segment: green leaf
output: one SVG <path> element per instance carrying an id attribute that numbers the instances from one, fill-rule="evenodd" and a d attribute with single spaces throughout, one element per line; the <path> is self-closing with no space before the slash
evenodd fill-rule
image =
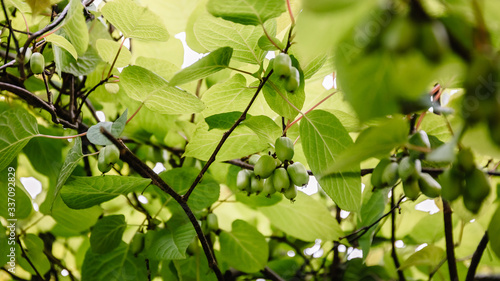
<path id="1" fill-rule="evenodd" d="M 359 163 L 371 157 L 381 158 L 388 155 L 391 150 L 407 142 L 409 129 L 407 124 L 404 120 L 397 118 L 386 120 L 378 126 L 370 127 L 361 132 L 354 145 L 343 151 L 336 159 L 335 163 L 328 168 L 325 174 L 326 175 L 344 170 L 355 165 L 359 165 Z"/>
<path id="2" fill-rule="evenodd" d="M 224 0 L 210 0 L 207 5 L 208 11 L 215 16 L 224 18 L 223 19 L 246 25 L 263 25 L 268 19 L 280 16 L 284 12 L 286 11 L 285 2 L 281 0 L 234 0 L 229 2 Z"/>
<path id="3" fill-rule="evenodd" d="M 302 147 L 308 163 L 313 173 L 318 180 L 320 185 L 329 197 L 342 209 L 349 211 L 358 211 L 361 203 L 361 183 L 360 170 L 359 166 L 337 173 L 325 176 L 327 171 L 326 167 L 335 163 L 338 156 L 346 150 L 353 143 L 349 134 L 336 117 L 332 114 L 328 112 L 320 110 L 314 110 L 307 114 L 300 122 L 300 135 L 302 143 Z"/>
<path id="4" fill-rule="evenodd" d="M 247 119 L 242 122 L 241 125 L 246 126 L 252 130 L 261 140 L 267 143 L 274 144 L 277 138 L 282 135 L 282 130 L 279 125 L 276 124 L 272 119 L 268 117 L 263 115 L 253 116 L 247 117 Z"/>
<path id="5" fill-rule="evenodd" d="M 61 192 L 61 196 L 64 201 L 70 208 L 77 209 L 89 208 L 90 207 L 110 200 L 121 194 L 125 195 L 130 192 L 135 191 L 141 191 L 152 181 L 149 179 L 135 177 L 117 176 L 107 175 L 109 176 L 81 177 L 73 177 L 68 180 Z"/>
<path id="6" fill-rule="evenodd" d="M 92 229 L 90 237 L 90 242 L 91 248 L 94 253 L 103 254 L 107 253 L 115 249 L 122 241 L 122 236 L 126 228 L 127 224 L 125 221 L 125 216 L 121 215 L 111 215 L 99 219 Z"/>
<path id="7" fill-rule="evenodd" d="M 113 144 L 106 136 L 101 133 L 100 128 L 102 127 L 109 132 L 116 138 L 120 136 L 124 129 L 126 124 L 127 119 L 128 109 L 126 109 L 120 117 L 114 122 L 100 122 L 97 124 L 90 127 L 87 132 L 87 137 L 90 142 L 97 145 L 109 145 Z"/>
<path id="8" fill-rule="evenodd" d="M 43 240 L 34 234 L 29 233 L 22 239 L 24 246 L 25 252 L 29 259 L 31 264 L 27 260 L 20 254 L 18 260 L 20 266 L 24 269 L 29 272 L 33 275 L 37 274 L 31 265 L 34 264 L 39 274 L 43 275 L 49 271 L 51 267 L 51 263 L 49 261 L 47 257 L 44 253 L 44 244 Z M 20 249 L 17 249 L 17 253 L 20 253 Z"/>
<path id="9" fill-rule="evenodd" d="M 59 195 L 54 201 L 53 205 L 51 210 L 47 211 L 45 207 L 42 205 L 41 211 L 45 214 L 51 215 L 52 217 L 57 223 L 52 231 L 55 233 L 60 233 L 65 236 L 79 236 L 83 232 L 87 232 L 97 221 L 102 214 L 102 210 L 98 205 L 90 208 L 76 210 L 72 209 L 65 204 Z"/>
<path id="10" fill-rule="evenodd" d="M 321 238 L 324 241 L 338 240 L 339 237 L 343 236 L 343 233 L 334 217 L 330 213 L 324 204 L 299 191 L 294 204 L 287 200 L 282 200 L 277 204 L 272 206 L 258 208 L 270 220 L 272 225 L 278 228 L 289 235 L 304 241 L 314 241 Z"/>
<path id="11" fill-rule="evenodd" d="M 167 224 L 167 228 L 161 230 L 154 233 L 151 244 L 148 246 L 147 255 L 150 259 L 157 260 L 169 260 L 186 259 L 186 250 L 196 235 L 196 233 L 193 227 L 189 221 L 183 221 L 177 220 L 173 222 L 170 220 Z"/>
<path id="12" fill-rule="evenodd" d="M 266 266 L 269 252 L 268 245 L 264 236 L 253 226 L 242 220 L 235 220 L 232 224 L 232 228 L 231 232 L 222 231 L 220 235 L 220 241 L 221 255 L 224 261 L 236 269 L 248 273 L 257 272 Z"/>
<path id="13" fill-rule="evenodd" d="M 93 72 L 99 63 L 102 61 L 95 49 L 91 47 L 87 49 L 87 52 L 81 56 L 76 60 L 66 52 L 60 48 L 56 46 L 54 49 L 54 59 L 56 63 L 56 68 L 58 72 L 66 72 L 72 74 L 76 76 L 85 76 Z"/>
<path id="14" fill-rule="evenodd" d="M 104 39 L 98 39 L 96 42 L 96 48 L 98 53 L 102 60 L 110 64 L 112 64 L 115 59 L 118 50 L 120 50 L 120 53 L 116 61 L 114 66 L 119 68 L 127 66 L 130 62 L 132 56 L 129 50 L 125 47 L 121 47 L 121 43 L 112 40 Z"/>
<path id="15" fill-rule="evenodd" d="M 64 20 L 63 25 L 63 29 L 65 30 L 66 38 L 72 44 L 78 55 L 83 55 L 87 51 L 89 43 L 89 33 L 83 11 L 84 7 L 80 0 L 71 0 L 69 5 L 71 6 Z M 78 57 L 74 56 L 75 60 Z"/>
<path id="16" fill-rule="evenodd" d="M 0 170 L 4 170 L 12 161 L 29 141 L 39 133 L 36 119 L 24 109 L 13 109 L 11 110 L 7 110 L 0 114 L 0 155 L 3 155 L 0 159 Z"/>
<path id="17" fill-rule="evenodd" d="M 31 8 L 32 14 L 33 18 L 34 17 L 48 9 L 52 4 L 53 3 L 49 0 L 27 0 L 26 2 L 28 3 Z"/>
<path id="18" fill-rule="evenodd" d="M 62 150 L 67 142 L 66 140 L 55 141 L 54 139 L 43 137 L 38 137 L 33 139 L 23 148 L 23 152 L 29 160 L 34 169 L 49 178 L 49 180 L 55 180 L 61 167 L 62 160 Z M 40 133 L 47 135 L 57 135 L 61 133 L 61 130 L 53 130 L 43 127 L 39 127 Z"/>
<path id="19" fill-rule="evenodd" d="M 206 118 L 205 117 L 205 122 L 207 123 L 209 127 L 209 131 L 213 129 L 221 129 L 226 130 L 232 127 L 232 126 L 236 121 L 241 116 L 242 112 L 234 111 L 236 112 L 230 112 L 213 115 Z"/>
<path id="20" fill-rule="evenodd" d="M 82 151 L 82 142 L 80 137 L 75 139 L 75 144 L 68 153 L 66 157 L 62 167 L 59 172 L 57 179 L 56 185 L 53 198 L 56 198 L 60 190 L 74 170 L 77 166 L 80 160 L 84 158 Z"/>
<path id="21" fill-rule="evenodd" d="M 500 243 L 499 239 L 494 238 L 496 234 L 500 233 L 500 205 L 496 210 L 489 224 L 488 231 L 488 233 L 490 237 L 490 244 L 491 248 L 495 254 L 496 256 L 500 258 Z"/>
<path id="22" fill-rule="evenodd" d="M 236 74 L 224 82 L 214 85 L 203 94 L 202 99 L 206 106 L 206 109 L 201 113 L 206 117 L 217 114 L 227 112 L 238 111 L 242 112 L 250 102 L 256 89 L 251 89 L 247 87 L 245 77 L 240 74 Z"/>
<path id="23" fill-rule="evenodd" d="M 220 188 L 218 183 L 209 175 L 205 175 L 202 180 L 198 185 L 189 198 L 188 205 L 195 210 L 200 210 L 210 206 L 218 200 L 219 196 Z M 160 173 L 160 177 L 178 193 L 181 194 L 185 194 L 199 173 L 198 169 L 191 167 L 185 167 L 181 168 L 176 168 Z"/>
<path id="24" fill-rule="evenodd" d="M 433 245 L 429 245 L 420 250 L 413 254 L 401 264 L 400 269 L 403 269 L 414 266 L 431 266 L 430 270 L 431 272 L 432 268 L 440 264 L 441 260 L 445 257 L 445 251 L 441 248 Z"/>
<path id="25" fill-rule="evenodd" d="M 151 71 L 160 76 L 166 80 L 170 80 L 172 77 L 180 68 L 173 63 L 169 61 L 160 59 L 140 56 L 135 61 L 135 65 L 145 68 Z"/>
<path id="26" fill-rule="evenodd" d="M 281 78 L 277 75 L 273 74 L 263 88 L 264 97 L 273 111 L 286 118 L 292 120 L 300 113 L 296 110 L 301 110 L 304 104 L 305 96 L 304 86 L 305 88 L 304 76 L 297 60 L 292 55 L 292 65 L 298 69 L 300 73 L 300 84 L 298 89 L 293 93 L 287 92 L 284 86 L 286 80 Z M 285 98 L 289 101 L 287 102 L 283 99 Z M 270 65 L 274 62 L 271 60 Z M 290 102 L 293 106 L 289 104 Z"/>
<path id="27" fill-rule="evenodd" d="M 215 17 L 206 13 L 196 19 L 193 27 L 193 31 L 196 38 L 200 45 L 207 50 L 212 51 L 224 46 L 232 47 L 233 51 L 233 59 L 238 61 L 255 64 L 261 64 L 266 53 L 258 47 L 259 38 L 265 35 L 261 26 L 246 26 L 238 24 Z M 273 36 L 275 35 L 276 25 L 273 20 L 266 24 L 266 30 Z"/>
<path id="28" fill-rule="evenodd" d="M 144 68 L 137 66 L 129 66 L 123 70 L 120 76 L 120 86 L 124 88 L 128 96 L 133 99 L 144 103 L 145 106 L 151 110 L 161 114 L 186 114 L 200 112 L 204 109 L 204 104 L 195 96 L 169 84 L 166 80 L 152 72 Z"/>
<path id="29" fill-rule="evenodd" d="M 216 161 L 224 161 L 239 158 L 261 151 L 267 147 L 267 144 L 260 140 L 250 128 L 242 126 L 238 126 L 228 138 L 217 155 Z M 185 157 L 193 157 L 204 161 L 208 160 L 220 141 L 225 130 L 215 129 L 208 131 L 208 125 L 204 122 L 199 122 L 197 127 L 186 148 Z"/>
<path id="30" fill-rule="evenodd" d="M 232 56 L 233 49 L 229 47 L 223 47 L 209 53 L 209 54 L 193 64 L 183 69 L 174 75 L 170 82 L 170 85 L 173 86 L 184 84 L 191 81 L 205 78 L 210 75 L 224 69 L 228 66 Z"/>
<path id="31" fill-rule="evenodd" d="M 127 243 L 121 242 L 119 246 L 112 251 L 105 254 L 99 254 L 95 253 L 89 248 L 87 251 L 82 267 L 82 280 L 109 281 L 116 281 L 129 280 L 144 281 L 148 280 L 147 276 L 148 276 L 147 264 L 143 256 L 134 256 L 134 254 L 130 252 Z"/>
<path id="32" fill-rule="evenodd" d="M 49 36 L 45 37 L 46 41 L 51 43 L 67 51 L 73 56 L 75 60 L 78 59 L 78 55 L 76 50 L 74 46 L 65 38 L 56 34 L 50 34 Z"/>
<path id="33" fill-rule="evenodd" d="M 145 40 L 158 41 L 167 41 L 169 37 L 168 31 L 164 26 L 161 18 L 152 12 L 147 8 L 139 5 L 131 0 L 116 0 L 105 4 L 101 11 L 104 17 L 119 30 L 122 32 L 125 37 Z"/>

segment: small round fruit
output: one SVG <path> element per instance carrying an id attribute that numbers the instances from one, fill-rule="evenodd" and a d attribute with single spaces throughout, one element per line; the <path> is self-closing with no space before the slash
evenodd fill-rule
<path id="1" fill-rule="evenodd" d="M 441 186 L 441 194 L 442 198 L 450 202 L 455 200 L 459 198 L 462 194 L 464 190 L 464 182 L 461 176 L 459 171 L 456 171 L 456 168 L 452 167 L 452 168 L 446 170 L 440 175 L 438 179 Z"/>
<path id="2" fill-rule="evenodd" d="M 289 76 L 285 83 L 285 88 L 288 92 L 292 92 L 292 93 L 296 90 L 297 90 L 300 84 L 300 74 L 297 68 L 293 67 L 291 67 L 290 72 L 290 78 Z"/>
<path id="3" fill-rule="evenodd" d="M 416 180 L 412 180 L 414 181 L 404 181 L 403 184 L 403 189 L 406 197 L 413 201 L 417 199 L 418 198 L 420 194 L 420 190 L 418 181 Z"/>
<path id="4" fill-rule="evenodd" d="M 276 190 L 274 186 L 273 180 L 274 176 L 272 176 L 264 180 L 262 194 L 267 197 L 269 197 L 273 194 L 276 193 Z"/>
<path id="5" fill-rule="evenodd" d="M 409 138 L 409 143 L 415 146 L 430 149 L 431 147 L 430 141 L 425 131 L 421 130 L 419 131 L 418 131 Z M 410 150 L 410 157 L 415 158 L 413 159 L 419 158 L 422 153 L 420 151 Z"/>
<path id="6" fill-rule="evenodd" d="M 144 248 L 145 237 L 144 233 L 140 232 L 136 232 L 131 242 L 130 243 L 130 250 L 134 255 L 140 253 Z"/>
<path id="7" fill-rule="evenodd" d="M 419 175 L 421 171 L 421 163 L 419 159 L 414 160 L 407 156 L 405 156 L 400 162 L 398 168 L 398 173 L 400 178 L 404 181 L 409 180 L 413 180 L 418 179 Z"/>
<path id="8" fill-rule="evenodd" d="M 490 186 L 489 181 L 485 173 L 479 169 L 475 168 L 471 173 L 465 177 L 465 188 L 464 197 L 467 196 L 474 200 L 478 201 L 482 201 L 489 195 L 490 191 Z"/>
<path id="9" fill-rule="evenodd" d="M 293 159 L 294 153 L 294 146 L 293 142 L 290 138 L 284 136 L 277 138 L 275 142 L 275 149 L 277 158 L 283 162 L 287 159 L 289 161 Z"/>
<path id="10" fill-rule="evenodd" d="M 432 176 L 427 173 L 422 173 L 421 175 L 420 173 L 420 177 L 418 180 L 419 187 L 422 193 L 427 196 L 431 198 L 439 197 L 441 194 L 441 186 Z"/>
<path id="11" fill-rule="evenodd" d="M 253 173 L 249 170 L 243 169 L 244 170 L 240 170 L 237 175 L 236 185 L 239 190 L 244 191 L 250 191 L 250 178 Z"/>
<path id="12" fill-rule="evenodd" d="M 263 189 L 263 179 L 259 179 L 255 177 L 251 177 L 250 184 L 250 193 L 252 193 L 259 194 Z"/>
<path id="13" fill-rule="evenodd" d="M 254 154 L 250 156 L 248 160 L 248 163 L 252 165 L 255 165 L 260 158 L 261 156 L 258 154 Z"/>
<path id="14" fill-rule="evenodd" d="M 44 71 L 45 67 L 45 61 L 44 57 L 41 53 L 37 52 L 36 52 L 34 53 L 33 53 L 30 59 L 30 65 L 31 71 L 35 74 L 40 74 Z"/>
<path id="15" fill-rule="evenodd" d="M 387 158 L 382 158 L 374 169 L 371 176 L 371 182 L 374 188 L 374 189 L 386 187 L 387 186 L 383 184 L 382 180 L 382 176 L 383 172 L 387 166 L 391 163 L 391 160 Z"/>
<path id="16" fill-rule="evenodd" d="M 106 162 L 110 163 L 114 163 L 118 162 L 120 155 L 120 150 L 114 145 L 107 145 L 100 151 L 104 150 L 104 154 L 105 156 Z"/>
<path id="17" fill-rule="evenodd" d="M 268 177 L 272 174 L 276 167 L 276 163 L 274 158 L 272 156 L 266 155 L 262 155 L 257 162 L 254 167 L 254 171 L 255 175 L 263 179 Z"/>
<path id="18" fill-rule="evenodd" d="M 459 151 L 457 155 L 457 168 L 461 171 L 467 174 L 471 173 L 475 168 L 474 156 L 470 148 L 464 148 Z"/>
<path id="19" fill-rule="evenodd" d="M 290 185 L 290 180 L 287 172 L 288 171 L 283 168 L 279 168 L 274 171 L 272 178 L 274 188 L 279 191 L 283 191 L 289 187 Z"/>
<path id="20" fill-rule="evenodd" d="M 286 198 L 292 201 L 294 201 L 294 199 L 297 195 L 297 187 L 295 185 L 291 185 L 290 187 L 285 190 L 284 195 Z"/>
<path id="21" fill-rule="evenodd" d="M 273 69 L 276 74 L 282 78 L 288 78 L 290 75 L 291 61 L 290 56 L 284 53 L 280 53 L 275 57 L 273 65 Z"/>
<path id="22" fill-rule="evenodd" d="M 398 163 L 394 162 L 390 162 L 385 168 L 382 174 L 382 184 L 385 186 L 392 186 L 396 183 L 399 178 L 398 173 Z"/>
<path id="23" fill-rule="evenodd" d="M 98 168 L 102 173 L 106 173 L 110 171 L 112 167 L 112 165 L 107 160 L 105 157 L 105 151 L 102 151 L 106 148 L 104 147 L 100 152 L 98 158 Z"/>
<path id="24" fill-rule="evenodd" d="M 475 200 L 464 194 L 463 201 L 465 208 L 474 214 L 477 214 L 479 211 L 481 207 L 482 203 L 482 201 Z"/>
<path id="25" fill-rule="evenodd" d="M 116 83 L 106 83 L 104 86 L 107 92 L 111 94 L 117 94 L 119 92 L 120 88 L 120 86 Z"/>
<path id="26" fill-rule="evenodd" d="M 27 48 L 26 51 L 23 62 L 25 64 L 27 64 L 30 60 L 32 53 L 32 52 L 31 48 Z M 19 51 L 21 54 L 23 51 L 23 47 L 21 47 Z"/>
<path id="27" fill-rule="evenodd" d="M 293 164 L 289 165 L 288 164 L 287 171 L 292 183 L 297 186 L 302 186 L 306 185 L 309 181 L 309 175 L 304 165 L 299 162 L 294 162 Z"/>
<path id="28" fill-rule="evenodd" d="M 214 231 L 218 230 L 219 228 L 218 219 L 217 215 L 213 213 L 209 213 L 207 216 L 206 221 L 207 219 L 207 226 L 209 230 Z"/>

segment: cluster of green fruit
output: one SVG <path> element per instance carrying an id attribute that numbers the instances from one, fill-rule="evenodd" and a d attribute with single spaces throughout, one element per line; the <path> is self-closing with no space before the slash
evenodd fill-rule
<path id="1" fill-rule="evenodd" d="M 486 174 L 475 165 L 474 161 L 474 157 L 470 149 L 461 149 L 458 153 L 451 167 L 444 171 L 439 178 L 442 188 L 442 197 L 450 202 L 455 200 L 462 196 L 464 205 L 467 209 L 473 213 L 478 213 L 483 202 L 486 199 L 490 192 L 490 185 Z"/>
<path id="2" fill-rule="evenodd" d="M 309 175 L 304 165 L 299 162 L 292 162 L 294 151 L 293 141 L 287 137 L 279 137 L 275 143 L 275 154 L 276 158 L 270 155 L 252 155 L 249 160 L 249 163 L 254 165 L 254 171 L 244 169 L 239 172 L 237 176 L 237 188 L 250 194 L 262 194 L 268 197 L 277 192 L 282 192 L 286 198 L 293 201 L 297 194 L 297 186 L 303 186 L 307 184 L 309 180 Z"/>
<path id="3" fill-rule="evenodd" d="M 106 173 L 110 171 L 114 163 L 118 161 L 120 156 L 120 152 L 118 148 L 114 145 L 107 145 L 101 149 L 98 158 L 98 168 L 102 173 Z"/>
<path id="4" fill-rule="evenodd" d="M 280 79 L 284 79 L 284 86 L 287 92 L 293 92 L 297 90 L 300 84 L 300 72 L 296 67 L 292 66 L 292 62 L 290 56 L 284 53 L 280 53 L 274 58 L 273 67 L 274 73 L 280 77 Z"/>
<path id="5" fill-rule="evenodd" d="M 44 71 L 45 67 L 45 61 L 44 56 L 40 53 L 38 52 L 32 53 L 32 51 L 29 47 L 26 51 L 24 58 L 24 64 L 26 64 L 30 61 L 30 68 L 33 74 L 40 74 Z M 23 51 L 22 47 L 21 49 L 21 53 Z"/>

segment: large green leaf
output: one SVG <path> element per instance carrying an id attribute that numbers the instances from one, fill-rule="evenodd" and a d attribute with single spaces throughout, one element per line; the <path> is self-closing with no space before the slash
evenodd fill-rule
<path id="1" fill-rule="evenodd" d="M 54 59 L 56 63 L 56 68 L 58 72 L 66 72 L 72 74 L 76 76 L 84 76 L 89 74 L 94 71 L 98 64 L 102 61 L 97 52 L 94 48 L 90 47 L 87 50 L 83 55 L 79 56 L 78 60 L 76 60 L 68 53 L 62 49 L 56 46 L 54 49 Z"/>
<path id="2" fill-rule="evenodd" d="M 183 69 L 174 75 L 170 82 L 172 86 L 184 84 L 191 81 L 205 78 L 210 75 L 228 67 L 230 61 L 233 53 L 233 49 L 229 47 L 223 47 L 213 51 L 206 56 L 201 59 L 193 64 Z"/>
<path id="3" fill-rule="evenodd" d="M 264 35 L 262 27 L 258 26 L 246 26 L 238 24 L 218 18 L 207 13 L 199 17 L 194 24 L 193 31 L 196 38 L 201 46 L 210 51 L 216 50 L 218 48 L 225 46 L 233 48 L 233 59 L 243 62 L 255 64 L 260 64 L 265 56 L 265 52 L 258 47 L 258 41 L 260 37 Z M 266 26 L 270 34 L 275 35 L 276 25 L 271 21 Z"/>
<path id="4" fill-rule="evenodd" d="M 82 267 L 82 280 L 109 281 L 118 281 L 127 280 L 144 281 L 148 280 L 147 276 L 148 276 L 147 264 L 144 256 L 134 256 L 134 254 L 130 252 L 127 243 L 121 242 L 119 246 L 112 251 L 105 254 L 99 254 L 95 253 L 89 248 L 87 251 Z"/>
<path id="5" fill-rule="evenodd" d="M 34 275 L 37 274 L 32 265 L 34 265 L 39 273 L 43 275 L 49 271 L 51 267 L 51 263 L 49 261 L 47 257 L 44 253 L 44 241 L 39 237 L 32 233 L 28 233 L 22 240 L 24 242 L 25 252 L 29 261 L 21 255 L 19 255 L 19 259 L 17 260 L 22 268 Z M 20 249 L 18 247 L 17 252 L 19 253 Z"/>
<path id="6" fill-rule="evenodd" d="M 500 205 L 495 212 L 489 224 L 488 230 L 488 234 L 490 238 L 490 244 L 491 248 L 495 254 L 496 256 L 500 258 L 500 243 L 499 239 L 496 238 L 498 233 L 500 233 Z"/>
<path id="7" fill-rule="evenodd" d="M 439 265 L 442 260 L 445 256 L 445 252 L 442 248 L 433 245 L 429 245 L 413 254 L 401 264 L 400 269 L 404 269 L 413 266 L 430 266 L 428 271 L 431 271 L 435 266 Z"/>
<path id="8" fill-rule="evenodd" d="M 308 114 L 300 121 L 300 134 L 303 150 L 309 165 L 313 173 L 328 196 L 342 209 L 350 211 L 358 211 L 361 203 L 361 181 L 359 165 L 353 166 L 351 169 L 326 176 L 327 166 L 335 164 L 337 157 L 353 143 L 351 138 L 346 130 L 335 116 L 328 112 L 320 110 L 314 110 Z"/>
<path id="9" fill-rule="evenodd" d="M 34 137 L 39 133 L 36 119 L 25 110 L 21 109 L 11 109 L 13 110 L 8 110 L 0 114 L 0 170 L 4 170 L 12 161 L 29 141 L 30 139 Z"/>
<path id="10" fill-rule="evenodd" d="M 409 130 L 407 122 L 399 118 L 395 118 L 384 121 L 381 125 L 365 129 L 358 137 L 354 145 L 350 147 L 338 156 L 335 162 L 328 168 L 328 172 L 326 174 L 334 173 L 359 164 L 360 162 L 372 157 L 380 157 L 387 156 L 391 150 L 407 142 L 408 134 Z"/>
<path id="11" fill-rule="evenodd" d="M 193 95 L 169 84 L 165 79 L 146 69 L 138 66 L 129 66 L 123 70 L 120 76 L 120 86 L 124 88 L 128 96 L 133 99 L 139 101 L 144 102 L 145 106 L 151 110 L 161 114 L 182 114 L 199 112 L 203 110 L 204 106 L 203 102 Z"/>
<path id="12" fill-rule="evenodd" d="M 45 38 L 47 42 L 51 42 L 54 45 L 64 49 L 72 55 L 74 59 L 78 59 L 78 55 L 76 50 L 74 46 L 65 38 L 56 34 L 51 34 Z"/>
<path id="13" fill-rule="evenodd" d="M 82 148 L 82 142 L 80 137 L 75 139 L 75 144 L 68 153 L 60 170 L 58 175 L 54 194 L 54 198 L 57 196 L 60 190 L 73 171 L 77 166 L 79 162 L 83 157 Z"/>
<path id="14" fill-rule="evenodd" d="M 209 175 L 205 175 L 202 181 L 198 184 L 196 188 L 190 196 L 188 203 L 191 208 L 195 210 L 200 210 L 210 206 L 219 199 L 220 188 L 218 183 Z M 199 170 L 193 167 L 185 167 L 181 168 L 176 168 L 161 173 L 160 177 L 175 190 L 178 194 L 185 194 L 199 173 Z"/>
<path id="15" fill-rule="evenodd" d="M 282 130 L 279 125 L 278 125 L 270 118 L 266 116 L 261 115 L 257 116 L 253 116 L 249 117 L 240 124 L 246 126 L 249 128 L 254 131 L 254 132 L 261 140 L 271 144 L 274 144 L 277 138 L 281 136 Z"/>
<path id="16" fill-rule="evenodd" d="M 267 144 L 260 139 L 250 128 L 243 126 L 238 126 L 232 133 L 226 141 L 217 155 L 216 161 L 225 161 L 243 157 L 262 150 L 266 148 Z M 209 131 L 207 123 L 203 122 L 199 122 L 197 127 L 190 141 L 187 146 L 184 156 L 191 157 L 206 161 L 208 160 L 220 141 L 225 130 L 214 129 Z"/>
<path id="17" fill-rule="evenodd" d="M 131 0 L 116 0 L 106 4 L 101 10 L 104 17 L 119 30 L 122 32 L 125 37 L 145 40 L 160 41 L 167 41 L 169 37 L 168 31 L 164 26 L 161 18 L 145 7 L 139 5 L 135 2 Z"/>
<path id="18" fill-rule="evenodd" d="M 89 208 L 112 199 L 119 195 L 123 194 L 124 195 L 135 190 L 140 191 L 144 189 L 151 181 L 150 179 L 135 177 L 118 176 L 109 175 L 105 176 L 85 177 L 74 177 L 69 179 L 64 186 L 61 192 L 61 196 L 64 201 L 70 208 L 77 209 Z"/>
<path id="19" fill-rule="evenodd" d="M 125 47 L 121 47 L 121 44 L 121 43 L 112 40 L 104 39 L 98 39 L 96 42 L 96 48 L 99 55 L 106 63 L 112 64 L 115 59 L 117 52 L 121 48 L 119 55 L 115 63 L 115 67 L 123 67 L 127 66 L 130 62 L 132 56 L 129 50 Z"/>
<path id="20" fill-rule="evenodd" d="M 232 224 L 232 228 L 231 232 L 222 231 L 220 235 L 220 241 L 221 255 L 225 262 L 236 269 L 245 272 L 256 272 L 264 268 L 267 263 L 269 252 L 268 245 L 264 236 L 253 226 L 242 220 L 235 220 Z"/>
<path id="21" fill-rule="evenodd" d="M 196 235 L 196 233 L 193 227 L 187 218 L 184 220 L 168 220 L 166 228 L 153 233 L 151 244 L 146 244 L 148 258 L 155 260 L 169 260 L 186 259 L 186 250 Z"/>
<path id="22" fill-rule="evenodd" d="M 255 92 L 255 89 L 251 89 L 247 87 L 245 77 L 240 74 L 236 74 L 226 81 L 213 86 L 203 94 L 202 99 L 206 106 L 206 108 L 202 113 L 205 117 L 226 112 L 239 111 L 243 111 L 249 103 Z"/>
<path id="23" fill-rule="evenodd" d="M 317 201 L 311 197 L 299 191 L 294 204 L 287 200 L 282 200 L 277 204 L 272 206 L 258 208 L 271 222 L 271 224 L 288 234 L 304 241 L 314 241 L 319 238 L 325 241 L 329 241 L 336 240 L 343 235 L 342 231 L 336 220 L 331 214 L 324 204 Z"/>
<path id="24" fill-rule="evenodd" d="M 215 16 L 241 24 L 248 25 L 257 25 L 262 24 L 271 18 L 277 17 L 286 11 L 285 2 L 281 0 L 234 0 L 229 2 L 224 0 L 210 0 L 207 5 L 208 11 Z"/>
<path id="25" fill-rule="evenodd" d="M 87 232 L 97 221 L 102 214 L 102 209 L 98 206 L 94 206 L 90 208 L 76 210 L 68 207 L 63 201 L 59 195 L 55 199 L 51 209 L 42 205 L 41 211 L 45 214 L 51 215 L 52 217 L 57 223 L 52 230 L 53 233 L 57 233 L 62 236 L 77 236 L 81 235 L 81 232 Z"/>
<path id="26" fill-rule="evenodd" d="M 125 221 L 125 216 L 121 215 L 111 215 L 99 219 L 92 229 L 90 240 L 91 248 L 94 253 L 103 254 L 107 253 L 115 249 L 122 241 L 122 235 L 125 230 L 127 225 Z"/>
<path id="27" fill-rule="evenodd" d="M 118 119 L 113 122 L 100 122 L 97 124 L 90 127 L 87 132 L 87 137 L 90 142 L 97 145 L 109 145 L 113 144 L 105 135 L 100 132 L 101 126 L 110 133 L 116 138 L 120 136 L 124 129 L 127 121 L 128 109 L 126 109 Z"/>
<path id="28" fill-rule="evenodd" d="M 89 41 L 89 33 L 83 11 L 84 7 L 80 0 L 71 0 L 70 3 L 71 6 L 64 20 L 63 27 L 68 40 L 72 45 L 76 51 L 78 55 L 83 55 L 86 51 L 88 47 Z"/>

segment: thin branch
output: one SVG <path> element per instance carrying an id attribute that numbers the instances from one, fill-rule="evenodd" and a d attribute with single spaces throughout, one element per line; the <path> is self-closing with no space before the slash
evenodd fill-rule
<path id="1" fill-rule="evenodd" d="M 395 243 L 396 241 L 395 235 L 396 229 L 396 211 L 395 213 L 396 206 L 394 198 L 394 188 L 392 189 L 391 204 L 391 255 L 393 259 L 398 276 L 400 281 L 404 281 L 406 280 L 402 270 L 400 268 L 400 263 L 397 256 Z"/>
<path id="2" fill-rule="evenodd" d="M 106 80 L 107 81 L 111 76 L 112 71 L 117 60 L 122 48 L 124 43 L 127 38 L 123 38 L 122 41 L 122 42 L 112 63 L 109 71 L 107 75 Z"/>
<path id="3" fill-rule="evenodd" d="M 276 281 L 286 281 L 285 279 L 280 276 L 275 272 L 267 266 L 261 271 L 261 272 L 270 279 Z"/>
<path id="4" fill-rule="evenodd" d="M 448 265 L 450 278 L 451 281 L 459 281 L 458 277 L 457 268 L 454 250 L 453 233 L 452 216 L 452 212 L 451 208 L 449 204 L 446 200 L 443 200 L 444 227 L 445 231 L 446 249 Z"/>
<path id="5" fill-rule="evenodd" d="M 45 280 L 41 275 L 33 263 L 27 255 L 21 242 L 19 238 L 20 237 L 17 237 L 17 241 L 22 252 L 22 256 L 24 257 L 35 272 L 38 277 L 42 280 L 45 281 Z"/>
<path id="6" fill-rule="evenodd" d="M 475 276 L 476 272 L 478 266 L 484 251 L 489 241 L 488 233 L 486 232 L 485 232 L 474 253 L 467 273 L 466 280 L 464 281 L 473 281 Z"/>
<path id="7" fill-rule="evenodd" d="M 182 208 L 188 217 L 196 232 L 208 261 L 209 266 L 215 273 L 219 281 L 224 280 L 224 278 L 218 266 L 217 262 L 208 242 L 195 216 L 190 208 L 184 200 L 182 196 L 177 193 L 165 182 L 155 172 L 128 149 L 122 142 L 117 139 L 109 132 L 102 127 L 101 126 L 100 132 L 105 136 L 120 150 L 120 158 L 125 162 L 143 177 L 151 179 L 153 184 L 160 188 L 163 191 L 171 196 Z"/>
<path id="8" fill-rule="evenodd" d="M 79 116 L 80 113 L 84 103 L 85 103 L 89 95 L 94 91 L 100 86 L 107 82 L 109 78 L 106 78 L 102 80 L 92 88 L 88 91 L 82 99 L 82 101 L 75 115 L 76 117 Z"/>
<path id="9" fill-rule="evenodd" d="M 219 143 L 215 149 L 211 156 L 198 175 L 185 195 L 183 195 L 184 202 L 187 202 L 191 193 L 192 193 L 194 189 L 201 180 L 203 176 L 213 162 L 215 162 L 218 153 L 227 139 L 230 135 L 242 121 L 246 119 L 246 115 L 261 90 L 271 75 L 272 75 L 273 71 L 271 70 L 261 81 L 254 95 L 246 108 L 238 119 L 229 130 L 224 133 Z"/>
<path id="10" fill-rule="evenodd" d="M 291 7 L 290 0 L 286 0 L 288 12 L 289 12 L 290 17 L 292 25 L 296 24 L 295 23 L 295 21 Z"/>

